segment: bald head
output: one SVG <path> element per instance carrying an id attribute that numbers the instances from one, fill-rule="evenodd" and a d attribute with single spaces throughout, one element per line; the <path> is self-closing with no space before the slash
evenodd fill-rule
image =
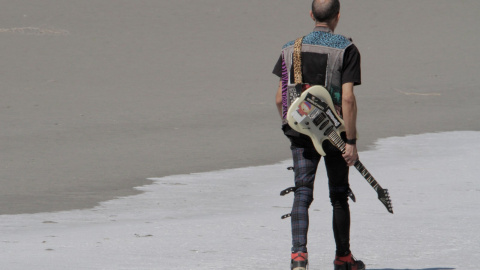
<path id="1" fill-rule="evenodd" d="M 312 13 L 314 17 L 317 22 L 323 22 L 328 23 L 335 19 L 338 14 L 340 10 L 340 4 L 339 0 L 313 0 L 312 5 Z"/>

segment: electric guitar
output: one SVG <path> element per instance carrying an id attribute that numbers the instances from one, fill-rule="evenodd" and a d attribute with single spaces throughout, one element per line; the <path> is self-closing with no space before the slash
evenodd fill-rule
<path id="1" fill-rule="evenodd" d="M 326 154 L 322 146 L 323 141 L 328 140 L 341 151 L 345 153 L 345 143 L 339 134 L 345 131 L 344 123 L 342 118 L 338 116 L 329 93 L 324 87 L 316 85 L 311 87 L 306 90 L 291 104 L 287 113 L 287 121 L 290 127 L 298 132 L 306 135 L 311 138 L 318 153 L 325 157 Z M 354 166 L 378 194 L 378 198 L 384 205 L 389 213 L 393 213 L 392 203 L 387 189 L 383 189 L 375 179 L 358 159 Z"/>

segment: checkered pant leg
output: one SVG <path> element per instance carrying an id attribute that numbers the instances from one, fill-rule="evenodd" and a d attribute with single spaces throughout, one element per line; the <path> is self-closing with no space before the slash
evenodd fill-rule
<path id="1" fill-rule="evenodd" d="M 294 162 L 295 182 L 296 189 L 294 197 L 294 201 L 291 214 L 292 242 L 292 252 L 307 252 L 307 236 L 309 224 L 309 220 L 308 209 L 313 200 L 313 192 L 315 176 L 319 161 L 320 161 L 320 155 L 312 148 L 298 148 L 292 147 L 292 153 Z"/>

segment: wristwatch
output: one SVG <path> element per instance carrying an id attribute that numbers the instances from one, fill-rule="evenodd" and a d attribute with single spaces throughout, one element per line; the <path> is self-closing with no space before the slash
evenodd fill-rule
<path id="1" fill-rule="evenodd" d="M 352 139 L 348 139 L 348 137 L 345 142 L 346 144 L 355 145 L 356 145 L 357 138 L 356 140 L 356 138 Z"/>

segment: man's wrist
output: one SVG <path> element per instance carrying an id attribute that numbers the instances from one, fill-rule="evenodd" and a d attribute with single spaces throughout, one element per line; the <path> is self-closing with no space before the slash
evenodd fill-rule
<path id="1" fill-rule="evenodd" d="M 355 145 L 356 145 L 357 138 L 356 140 L 356 138 L 352 139 L 348 139 L 348 137 L 345 142 L 346 144 Z"/>

